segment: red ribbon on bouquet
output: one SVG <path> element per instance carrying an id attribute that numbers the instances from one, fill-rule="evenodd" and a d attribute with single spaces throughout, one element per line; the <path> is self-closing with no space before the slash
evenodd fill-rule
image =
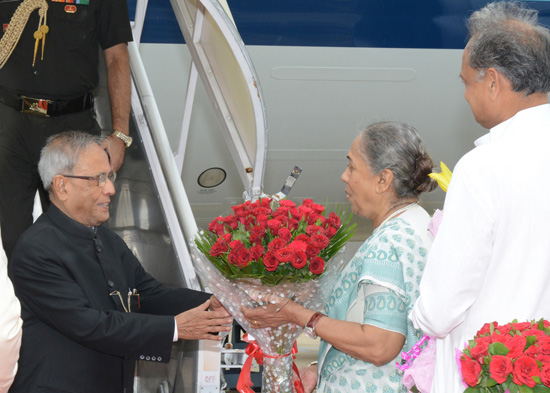
<path id="1" fill-rule="evenodd" d="M 292 354 L 294 359 L 298 350 L 296 340 L 294 343 L 290 353 L 278 356 L 265 355 L 255 340 L 249 338 L 248 333 L 243 336 L 243 340 L 249 344 L 245 349 L 245 352 L 248 356 L 242 368 L 237 384 L 237 390 L 241 393 L 255 393 L 250 387 L 253 386 L 250 375 L 252 362 L 254 358 L 259 365 L 263 365 L 263 357 L 274 358 L 281 358 L 286 357 Z M 303 385 L 301 379 L 298 369 L 295 363 L 293 361 L 293 370 L 296 374 L 298 378 L 293 382 L 297 393 L 304 393 Z"/>

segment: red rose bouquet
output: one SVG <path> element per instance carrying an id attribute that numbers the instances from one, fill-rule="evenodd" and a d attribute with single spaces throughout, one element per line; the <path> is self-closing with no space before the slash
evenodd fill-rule
<path id="1" fill-rule="evenodd" d="M 242 315 L 241 306 L 256 307 L 268 304 L 276 298 L 287 298 L 299 303 L 312 310 L 321 310 L 339 273 L 344 265 L 343 248 L 354 232 L 355 224 L 350 225 L 351 215 L 342 215 L 340 211 L 325 215 L 325 207 L 306 198 L 300 206 L 288 200 L 282 200 L 277 203 L 267 198 L 232 207 L 234 214 L 216 218 L 209 224 L 209 230 L 200 232 L 196 237 L 191 250 L 196 269 L 201 279 L 239 323 L 254 339 L 261 350 L 264 368 L 262 392 L 281 392 L 290 393 L 292 389 L 292 364 L 291 349 L 303 327 L 289 324 L 274 328 L 255 329 Z M 252 390 L 241 385 L 240 392 L 248 392 Z"/>
<path id="2" fill-rule="evenodd" d="M 467 387 L 464 393 L 482 392 L 515 393 L 550 393 L 550 323 L 545 320 L 518 323 L 514 321 L 500 327 L 496 322 L 485 324 L 462 352 L 458 360 L 464 382 Z"/>

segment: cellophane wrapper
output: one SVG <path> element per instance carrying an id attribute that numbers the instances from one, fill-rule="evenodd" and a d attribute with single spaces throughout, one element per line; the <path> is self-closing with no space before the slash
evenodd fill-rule
<path id="1" fill-rule="evenodd" d="M 272 357 L 263 357 L 262 393 L 291 393 L 293 384 L 292 363 L 294 359 L 290 355 L 294 343 L 304 328 L 295 324 L 287 324 L 274 328 L 253 328 L 244 317 L 241 311 L 242 306 L 249 308 L 257 307 L 266 305 L 273 295 L 282 298 L 290 299 L 313 311 L 322 311 L 324 306 L 339 275 L 346 263 L 344 258 L 345 246 L 332 258 L 325 263 L 326 270 L 317 277 L 305 282 L 286 282 L 273 286 L 265 285 L 258 279 L 247 278 L 232 280 L 225 277 L 221 273 L 196 246 L 193 242 L 190 249 L 196 272 L 202 281 L 241 326 L 254 338 L 264 354 Z"/>

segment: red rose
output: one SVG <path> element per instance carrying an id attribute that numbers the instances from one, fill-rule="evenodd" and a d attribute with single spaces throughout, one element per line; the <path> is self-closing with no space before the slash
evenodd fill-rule
<path id="1" fill-rule="evenodd" d="M 316 225 L 317 223 L 317 222 L 321 216 L 317 214 L 313 211 L 309 216 L 308 214 L 307 221 L 308 225 Z"/>
<path id="2" fill-rule="evenodd" d="M 312 257 L 309 264 L 309 269 L 311 273 L 315 274 L 319 274 L 323 273 L 324 269 L 325 262 L 324 261 L 321 257 Z"/>
<path id="3" fill-rule="evenodd" d="M 302 206 L 307 207 L 311 206 L 313 204 L 313 200 L 309 199 L 310 198 L 305 198 L 302 202 Z"/>
<path id="4" fill-rule="evenodd" d="M 256 218 L 256 223 L 260 226 L 264 227 L 265 228 L 269 219 L 269 216 L 264 214 L 258 214 Z"/>
<path id="5" fill-rule="evenodd" d="M 538 343 L 540 350 L 541 353 L 545 355 L 550 355 L 550 337 L 546 336 L 539 338 Z"/>
<path id="6" fill-rule="evenodd" d="M 499 384 L 501 384 L 505 382 L 512 371 L 513 368 L 511 360 L 508 357 L 499 355 L 493 355 L 489 367 L 490 376 Z"/>
<path id="7" fill-rule="evenodd" d="M 540 349 L 539 347 L 535 345 L 531 345 L 530 347 L 525 350 L 524 354 L 527 356 L 533 357 L 533 358 L 540 354 Z"/>
<path id="8" fill-rule="evenodd" d="M 318 233 L 324 234 L 324 231 L 320 226 L 316 225 L 308 225 L 305 230 L 306 234 L 310 236 L 314 234 L 320 234 Z"/>
<path id="9" fill-rule="evenodd" d="M 510 332 L 511 328 L 512 327 L 508 324 L 509 325 L 499 326 L 498 325 L 495 327 L 495 331 L 497 331 L 502 335 L 509 335 L 508 333 Z M 496 321 L 495 324 L 496 326 Z"/>
<path id="10" fill-rule="evenodd" d="M 541 371 L 540 376 L 542 382 L 545 386 L 550 387 L 550 363 L 545 363 L 547 364 L 543 364 Z"/>
<path id="11" fill-rule="evenodd" d="M 261 258 L 265 251 L 263 246 L 261 245 L 256 245 L 250 248 L 250 252 L 252 257 L 252 259 L 257 261 Z"/>
<path id="12" fill-rule="evenodd" d="M 222 217 L 216 217 L 209 225 L 209 231 L 213 233 L 216 233 L 216 235 L 221 236 L 226 233 L 225 232 L 225 225 Z"/>
<path id="13" fill-rule="evenodd" d="M 289 218 L 287 216 L 283 215 L 278 215 L 280 216 L 273 217 L 277 220 L 281 222 L 282 226 L 286 226 L 288 224 Z"/>
<path id="14" fill-rule="evenodd" d="M 275 236 L 277 236 L 278 231 L 281 226 L 281 222 L 280 221 L 275 219 L 272 219 L 267 221 L 267 225 L 270 230 L 272 235 Z"/>
<path id="15" fill-rule="evenodd" d="M 550 363 L 550 356 L 541 354 L 540 354 L 536 356 L 536 360 L 542 362 L 540 363 L 545 364 Z"/>
<path id="16" fill-rule="evenodd" d="M 505 335 L 498 334 L 494 334 L 491 336 L 487 336 L 490 337 L 492 342 L 499 342 L 505 344 L 513 337 L 507 334 Z"/>
<path id="17" fill-rule="evenodd" d="M 307 257 L 305 253 L 301 251 L 298 251 L 293 253 L 290 261 L 293 267 L 297 269 L 302 269 L 307 263 Z"/>
<path id="18" fill-rule="evenodd" d="M 519 385 L 526 385 L 533 388 L 536 384 L 532 377 L 539 376 L 540 372 L 537 362 L 532 358 L 528 356 L 521 356 L 514 362 L 513 371 L 513 382 Z"/>
<path id="19" fill-rule="evenodd" d="M 228 262 L 233 265 L 237 265 L 238 263 L 238 250 L 234 250 L 230 252 L 228 256 Z"/>
<path id="20" fill-rule="evenodd" d="M 294 208 L 296 207 L 296 205 L 295 203 L 291 201 L 286 199 L 283 199 L 279 201 L 279 205 L 283 207 Z"/>
<path id="21" fill-rule="evenodd" d="M 341 223 L 340 219 L 336 213 L 332 212 L 329 214 L 328 223 L 331 227 L 336 229 L 340 228 L 341 224 Z"/>
<path id="22" fill-rule="evenodd" d="M 318 248 L 322 250 L 323 249 L 327 247 L 329 245 L 330 241 L 325 235 L 321 234 L 313 234 L 311 237 L 311 245 Z"/>
<path id="23" fill-rule="evenodd" d="M 244 216 L 246 213 L 247 209 L 250 204 L 250 201 L 248 201 L 240 205 L 234 206 L 232 206 L 232 210 L 234 211 L 235 215 L 240 216 Z"/>
<path id="24" fill-rule="evenodd" d="M 276 251 L 280 249 L 285 247 L 287 243 L 283 239 L 279 238 L 274 238 L 268 245 L 268 251 Z"/>
<path id="25" fill-rule="evenodd" d="M 325 208 L 324 206 L 318 204 L 312 203 L 309 207 L 313 209 L 316 213 L 321 214 L 324 212 Z"/>
<path id="26" fill-rule="evenodd" d="M 226 243 L 216 242 L 218 243 L 213 244 L 213 245 L 210 251 L 210 255 L 214 257 L 217 257 L 224 253 L 228 251 L 228 247 Z"/>
<path id="27" fill-rule="evenodd" d="M 305 214 L 298 209 L 296 208 L 291 208 L 290 211 L 291 217 L 298 221 L 300 221 L 303 219 L 304 215 Z"/>
<path id="28" fill-rule="evenodd" d="M 538 339 L 547 335 L 542 331 L 536 328 L 532 328 L 527 330 L 526 330 L 522 333 L 525 337 L 532 336 L 536 336 L 537 338 Z"/>
<path id="29" fill-rule="evenodd" d="M 254 235 L 250 235 L 248 240 L 249 240 L 250 243 L 254 245 L 259 244 L 261 244 L 263 240 L 263 238 L 259 236 Z"/>
<path id="30" fill-rule="evenodd" d="M 485 323 L 482 327 L 477 333 L 475 337 L 480 337 L 489 333 L 490 333 L 490 327 L 491 323 Z M 495 322 L 493 322 L 493 325 L 495 326 L 498 324 Z"/>
<path id="31" fill-rule="evenodd" d="M 232 237 L 232 235 L 228 233 L 226 233 L 217 238 L 217 242 L 224 242 L 229 243 L 231 241 Z"/>
<path id="32" fill-rule="evenodd" d="M 313 213 L 313 210 L 310 208 L 306 206 L 303 205 L 298 208 L 299 212 L 304 216 L 302 217 L 309 217 L 309 215 Z"/>
<path id="33" fill-rule="evenodd" d="M 298 220 L 294 218 L 290 218 L 288 222 L 288 227 L 291 231 L 295 231 L 297 230 L 299 226 L 299 222 Z"/>
<path id="34" fill-rule="evenodd" d="M 238 217 L 235 215 L 231 215 L 224 217 L 223 220 L 226 223 L 232 228 L 230 229 L 236 229 L 238 225 Z"/>
<path id="35" fill-rule="evenodd" d="M 232 250 L 237 250 L 244 246 L 244 244 L 239 240 L 233 240 L 235 241 L 231 241 L 229 245 Z"/>
<path id="36" fill-rule="evenodd" d="M 337 232 L 339 230 L 333 227 L 328 227 L 326 231 L 326 237 L 327 235 L 328 239 L 332 239 L 332 238 Z"/>
<path id="37" fill-rule="evenodd" d="M 522 322 L 520 323 L 511 323 L 514 329 L 521 331 L 523 331 L 531 328 L 532 327 L 532 323 L 530 322 Z"/>
<path id="38" fill-rule="evenodd" d="M 290 248 L 294 250 L 295 251 L 305 252 L 308 244 L 302 241 L 298 240 L 295 239 L 295 240 L 291 242 L 288 246 Z"/>
<path id="39" fill-rule="evenodd" d="M 252 260 L 252 256 L 249 250 L 244 247 L 243 247 L 238 250 L 237 261 L 238 264 L 241 269 L 246 267 L 250 262 Z"/>
<path id="40" fill-rule="evenodd" d="M 488 356 L 488 351 L 489 343 L 485 341 L 482 341 L 477 343 L 475 347 L 470 349 L 470 354 L 472 359 L 474 359 L 480 363 L 481 364 L 483 364 L 483 358 L 484 356 Z"/>
<path id="41" fill-rule="evenodd" d="M 250 230 L 255 223 L 256 219 L 254 216 L 249 216 L 245 218 L 243 224 L 246 230 Z"/>
<path id="42" fill-rule="evenodd" d="M 259 206 L 264 207 L 270 209 L 270 205 L 272 200 L 271 198 L 260 198 L 253 203 L 254 206 Z"/>
<path id="43" fill-rule="evenodd" d="M 308 244 L 305 251 L 308 258 L 311 258 L 318 255 L 320 251 L 318 248 L 310 244 Z"/>
<path id="44" fill-rule="evenodd" d="M 262 237 L 265 235 L 266 231 L 264 227 L 260 226 L 253 226 L 250 230 L 250 234 L 253 235 Z"/>
<path id="45" fill-rule="evenodd" d="M 292 235 L 289 229 L 285 227 L 283 227 L 279 229 L 278 234 L 279 238 L 282 238 L 287 244 L 291 239 Z"/>
<path id="46" fill-rule="evenodd" d="M 284 207 L 279 207 L 279 208 L 275 210 L 272 214 L 273 217 L 276 217 L 283 216 L 287 218 L 288 218 L 289 210 L 288 208 Z"/>
<path id="47" fill-rule="evenodd" d="M 465 383 L 472 387 L 476 386 L 479 381 L 480 376 L 482 368 L 480 364 L 476 361 L 468 357 L 461 357 L 460 360 L 463 379 Z"/>
<path id="48" fill-rule="evenodd" d="M 283 248 L 276 251 L 275 250 L 275 255 L 277 259 L 280 263 L 285 263 L 290 262 L 293 257 L 293 255 L 295 251 L 287 247 L 288 248 Z"/>
<path id="49" fill-rule="evenodd" d="M 266 270 L 270 271 L 274 271 L 278 268 L 279 262 L 275 256 L 275 252 L 268 252 L 264 255 L 263 262 L 263 263 L 266 268 Z"/>
<path id="50" fill-rule="evenodd" d="M 301 241 L 307 244 L 309 244 L 311 241 L 310 237 L 305 234 L 302 233 L 302 234 L 297 235 L 295 238 L 296 241 Z"/>
<path id="51" fill-rule="evenodd" d="M 526 345 L 526 339 L 524 336 L 518 335 L 513 336 L 508 342 L 505 343 L 505 346 L 510 350 L 508 354 L 506 356 L 510 358 L 515 358 L 522 355 Z"/>
<path id="52" fill-rule="evenodd" d="M 252 213 L 257 217 L 260 215 L 267 215 L 271 214 L 271 210 L 270 208 L 262 207 L 257 207 L 253 209 Z"/>

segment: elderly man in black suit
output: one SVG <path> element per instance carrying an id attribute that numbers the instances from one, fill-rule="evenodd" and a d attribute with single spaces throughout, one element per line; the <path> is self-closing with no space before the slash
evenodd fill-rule
<path id="1" fill-rule="evenodd" d="M 201 339 L 220 340 L 218 332 L 229 331 L 232 319 L 216 299 L 207 293 L 185 289 L 170 289 L 160 284 L 145 271 L 121 238 L 101 224 L 109 218 L 109 201 L 114 192 L 114 177 L 108 156 L 101 146 L 101 139 L 82 132 L 67 132 L 51 137 L 43 149 L 39 165 L 40 176 L 50 196 L 51 206 L 18 241 L 9 267 L 16 293 L 22 304 L 23 338 L 18 372 L 10 393 L 56 392 L 101 393 L 121 392 L 132 393 L 135 359 L 145 359 L 162 362 L 168 362 L 173 341 Z"/>

